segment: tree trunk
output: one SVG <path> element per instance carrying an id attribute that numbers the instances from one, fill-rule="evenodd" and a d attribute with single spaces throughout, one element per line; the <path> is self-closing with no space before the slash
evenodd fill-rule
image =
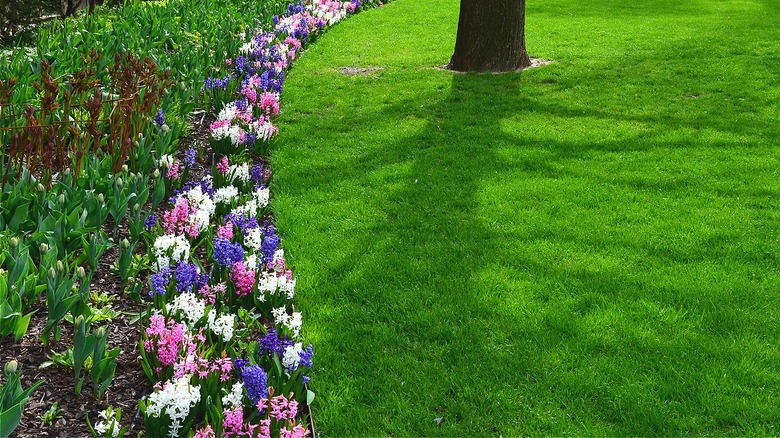
<path id="1" fill-rule="evenodd" d="M 531 63 L 525 47 L 525 0 L 461 0 L 459 19 L 455 49 L 449 66 L 452 70 L 461 71 L 491 72 L 512 71 L 528 67 Z"/>

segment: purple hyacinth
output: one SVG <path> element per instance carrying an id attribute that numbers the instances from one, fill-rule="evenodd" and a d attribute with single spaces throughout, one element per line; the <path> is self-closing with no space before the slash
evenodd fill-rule
<path id="1" fill-rule="evenodd" d="M 231 266 L 235 263 L 243 261 L 244 253 L 242 246 L 238 243 L 233 244 L 228 239 L 216 237 L 213 241 L 214 245 L 214 250 L 213 257 L 216 262 L 223 266 Z"/>
<path id="2" fill-rule="evenodd" d="M 154 122 L 159 126 L 161 126 L 165 124 L 166 123 L 164 113 L 162 109 L 158 109 L 157 114 L 154 118 Z"/>
<path id="3" fill-rule="evenodd" d="M 249 359 L 239 358 L 241 357 L 237 357 L 233 359 L 233 366 L 236 371 L 239 375 L 240 377 L 240 374 L 244 367 L 245 366 L 250 363 Z"/>
<path id="4" fill-rule="evenodd" d="M 275 253 L 278 247 L 279 242 L 280 238 L 276 234 L 273 226 L 268 226 L 264 232 L 264 237 L 261 246 L 262 260 L 266 263 L 272 260 Z"/>
<path id="5" fill-rule="evenodd" d="M 197 154 L 194 148 L 190 148 L 184 151 L 184 158 L 183 162 L 187 168 L 192 168 L 194 165 L 196 160 L 196 156 Z"/>
<path id="6" fill-rule="evenodd" d="M 288 5 L 287 10 L 287 15 L 290 16 L 303 13 L 304 9 L 305 9 L 302 1 L 297 2 L 299 3 L 292 3 Z"/>
<path id="7" fill-rule="evenodd" d="M 209 274 L 207 273 L 203 273 L 198 276 L 198 277 L 195 284 L 198 290 L 202 289 L 207 283 L 208 285 L 209 278 Z"/>
<path id="8" fill-rule="evenodd" d="M 211 197 L 213 196 L 214 190 L 211 183 L 207 178 L 202 180 L 192 180 L 188 181 L 179 189 L 174 189 L 174 195 L 179 195 L 183 193 L 187 192 L 200 185 L 202 193 L 207 194 Z M 171 203 L 175 204 L 175 200 Z"/>
<path id="9" fill-rule="evenodd" d="M 151 231 L 156 225 L 157 218 L 155 214 L 151 213 L 146 219 L 144 223 L 147 231 Z"/>
<path id="10" fill-rule="evenodd" d="M 261 399 L 265 399 L 268 397 L 267 378 L 267 373 L 262 368 L 257 365 L 243 366 L 240 376 L 246 390 L 248 398 L 252 401 L 253 404 L 257 404 Z"/>
<path id="11" fill-rule="evenodd" d="M 312 368 L 313 364 L 313 348 L 311 344 L 303 351 L 299 352 L 300 364 L 308 368 Z"/>
<path id="12" fill-rule="evenodd" d="M 230 74 L 221 79 L 219 78 L 212 78 L 210 77 L 204 80 L 204 84 L 201 89 L 201 91 L 215 89 L 220 88 L 224 91 L 227 87 L 230 81 Z"/>
<path id="13" fill-rule="evenodd" d="M 275 329 L 276 328 L 271 328 L 264 337 L 259 340 L 259 354 L 263 354 L 267 351 L 272 356 L 274 352 L 281 358 L 288 347 L 294 345 L 295 341 L 288 339 L 285 334 L 283 339 L 280 339 Z"/>
<path id="14" fill-rule="evenodd" d="M 237 226 L 241 229 L 243 234 L 246 234 L 249 230 L 254 229 L 259 227 L 256 217 L 248 217 L 243 214 L 239 214 L 229 213 L 225 218 L 225 222 L 230 222 Z"/>
<path id="15" fill-rule="evenodd" d="M 197 266 L 193 263 L 180 262 L 175 269 L 176 287 L 179 292 L 191 291 L 193 285 L 197 285 L 200 279 Z"/>
<path id="16" fill-rule="evenodd" d="M 240 56 L 235 59 L 234 63 L 235 69 L 238 73 L 245 73 L 246 71 L 246 60 L 244 56 Z"/>
<path id="17" fill-rule="evenodd" d="M 259 184 L 259 183 L 263 182 L 263 167 L 262 163 L 257 163 L 252 166 L 250 173 L 250 175 L 253 181 Z"/>
<path id="18" fill-rule="evenodd" d="M 171 269 L 167 267 L 162 269 L 157 273 L 150 275 L 150 283 L 151 289 L 148 296 L 152 297 L 154 294 L 165 295 L 167 286 L 170 281 L 171 277 Z"/>

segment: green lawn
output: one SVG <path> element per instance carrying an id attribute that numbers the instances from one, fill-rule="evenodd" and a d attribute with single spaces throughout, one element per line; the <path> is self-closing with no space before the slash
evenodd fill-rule
<path id="1" fill-rule="evenodd" d="M 554 60 L 550 65 L 517 74 L 457 75 L 437 67 L 447 63 L 454 47 L 458 0 L 398 0 L 375 11 L 365 12 L 327 32 L 300 60 L 286 82 L 280 141 L 274 153 L 276 212 L 288 256 L 295 265 L 306 340 L 315 344 L 315 423 L 322 436 L 626 435 L 775 435 L 780 433 L 780 148 L 780 41 L 778 0 L 622 1 L 615 0 L 528 2 L 527 40 L 531 56 Z M 344 76 L 340 67 L 378 67 L 363 74 Z"/>

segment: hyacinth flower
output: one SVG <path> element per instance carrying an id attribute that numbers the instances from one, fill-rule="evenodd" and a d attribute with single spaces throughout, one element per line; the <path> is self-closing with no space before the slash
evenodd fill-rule
<path id="1" fill-rule="evenodd" d="M 196 159 L 196 153 L 193 149 L 189 149 L 184 152 L 182 159 L 169 154 L 163 154 L 157 162 L 158 170 L 165 184 L 166 193 L 171 193 L 174 187 L 179 187 L 187 180 L 190 170 L 194 167 Z"/>
<path id="2" fill-rule="evenodd" d="M 150 249 L 152 254 L 152 271 L 157 272 L 175 263 L 189 260 L 191 248 L 190 243 L 186 236 L 182 235 L 168 234 L 165 234 L 155 237 Z"/>
<path id="3" fill-rule="evenodd" d="M 273 122 L 280 112 L 280 98 L 287 70 L 305 45 L 327 28 L 361 7 L 360 1 L 306 0 L 289 6 L 286 15 L 275 18 L 273 28 L 258 32 L 242 46 L 240 53 L 224 62 L 221 73 L 204 81 L 202 92 L 218 100 L 219 114 L 211 129 L 211 139 L 216 155 L 212 172 L 199 181 L 186 181 L 186 172 L 194 166 L 197 153 L 188 149 L 181 157 L 163 156 L 159 170 L 161 177 L 171 181 L 170 188 L 177 187 L 168 209 L 158 212 L 148 228 L 157 235 L 149 245 L 153 273 L 150 277 L 150 290 L 157 313 L 150 316 L 143 332 L 142 356 L 151 377 L 163 381 L 143 404 L 148 427 L 174 434 L 193 433 L 199 437 L 244 435 L 265 436 L 304 436 L 307 431 L 297 420 L 301 403 L 307 402 L 306 373 L 312 365 L 313 349 L 296 340 L 302 327 L 302 314 L 293 310 L 295 279 L 285 260 L 277 231 L 268 219 L 270 169 L 262 162 L 246 162 L 246 153 L 265 154 L 270 141 L 279 133 Z M 205 396 L 222 399 L 223 412 L 216 408 L 205 412 L 200 403 L 185 399 L 197 386 Z M 261 339 L 247 337 L 257 326 L 262 328 L 261 320 L 267 332 Z M 205 241 L 205 258 L 196 263 L 195 247 Z M 203 425 L 196 433 L 187 431 L 194 424 Z M 177 389 L 184 396 L 179 402 L 173 396 Z M 205 266 L 212 275 L 206 276 L 200 266 Z"/>
<path id="4" fill-rule="evenodd" d="M 188 432 L 194 424 L 196 416 L 193 408 L 197 406 L 201 399 L 200 386 L 190 384 L 190 376 L 184 376 L 155 386 L 155 391 L 145 399 L 139 401 L 139 405 L 144 415 L 146 429 L 157 434 L 162 433 L 166 436 L 174 438 L 180 436 L 180 432 Z"/>
<path id="5" fill-rule="evenodd" d="M 270 115 L 262 114 L 256 117 L 253 104 L 242 98 L 227 105 L 221 110 L 217 118 L 210 126 L 211 143 L 213 151 L 218 155 L 228 155 L 239 152 L 246 151 L 254 152 L 260 146 L 278 133 L 278 129 L 273 123 Z M 253 92 L 249 96 L 257 97 L 252 88 L 244 88 Z M 264 103 L 269 104 L 268 97 Z"/>
<path id="6" fill-rule="evenodd" d="M 221 77 L 210 77 L 204 80 L 200 90 L 200 94 L 203 99 L 203 103 L 207 111 L 214 109 L 218 111 L 222 109 L 226 103 L 230 101 L 231 97 L 235 95 L 237 87 L 237 82 L 233 80 L 229 73 Z"/>

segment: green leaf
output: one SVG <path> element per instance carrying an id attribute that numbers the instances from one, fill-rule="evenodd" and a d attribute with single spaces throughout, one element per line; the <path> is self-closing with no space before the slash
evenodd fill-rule
<path id="1" fill-rule="evenodd" d="M 315 398 L 315 394 L 313 391 L 309 390 L 307 390 L 306 393 L 306 399 L 307 405 L 311 405 Z"/>
<path id="2" fill-rule="evenodd" d="M 15 430 L 21 420 L 23 409 L 23 403 L 18 403 L 7 410 L 3 412 L 0 412 L 0 438 L 7 438 Z"/>
<path id="3" fill-rule="evenodd" d="M 31 316 L 35 313 L 34 311 L 18 319 L 15 325 L 14 332 L 14 336 L 16 343 L 23 337 L 26 332 L 28 328 Z"/>
<path id="4" fill-rule="evenodd" d="M 23 222 L 28 219 L 29 204 L 25 203 L 15 209 L 14 215 L 11 219 L 8 224 L 8 228 L 12 230 L 16 231 Z"/>

